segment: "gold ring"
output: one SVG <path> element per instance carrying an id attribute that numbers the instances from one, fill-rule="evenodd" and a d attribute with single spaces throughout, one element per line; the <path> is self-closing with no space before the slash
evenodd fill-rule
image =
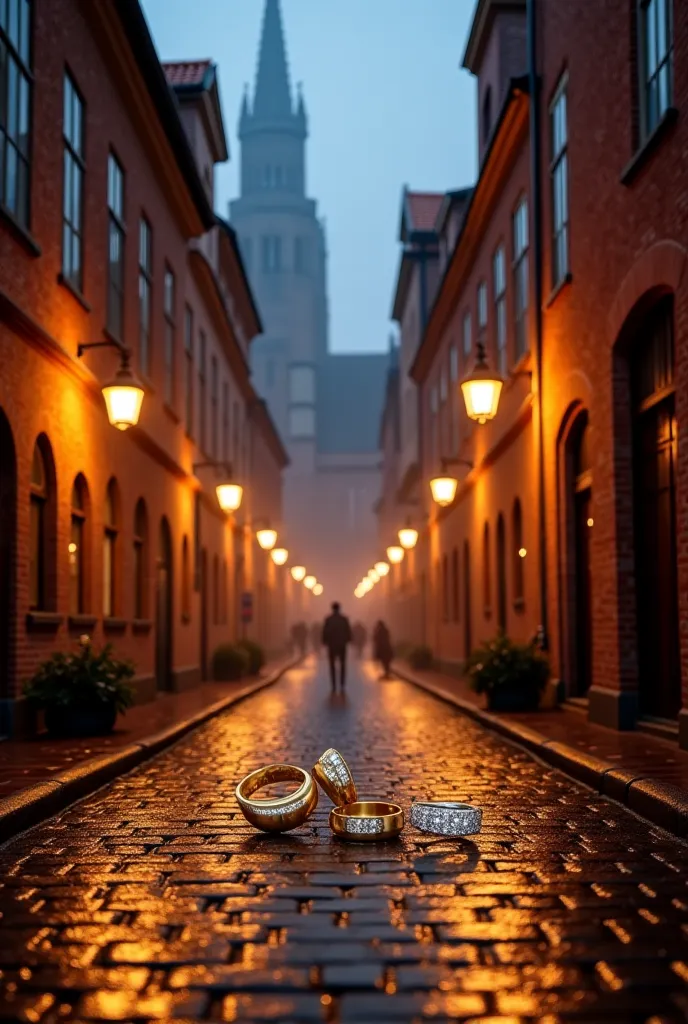
<path id="1" fill-rule="evenodd" d="M 404 825 L 404 812 L 398 804 L 379 801 L 361 801 L 333 808 L 330 814 L 329 821 L 332 831 L 341 838 L 351 841 L 377 841 L 395 838 L 399 835 Z"/>
<path id="2" fill-rule="evenodd" d="M 236 788 L 236 798 L 245 817 L 252 825 L 265 832 L 283 832 L 299 827 L 308 819 L 316 807 L 318 800 L 318 790 L 312 777 L 302 768 L 285 764 L 274 764 L 259 769 L 246 776 Z M 270 783 L 293 781 L 300 783 L 299 788 L 294 792 L 284 796 L 261 800 L 251 799 L 253 793 Z"/>
<path id="3" fill-rule="evenodd" d="M 312 769 L 312 775 L 335 805 L 339 806 L 354 803 L 357 799 L 357 792 L 351 771 L 340 753 L 333 748 L 329 748 L 321 756 Z"/>

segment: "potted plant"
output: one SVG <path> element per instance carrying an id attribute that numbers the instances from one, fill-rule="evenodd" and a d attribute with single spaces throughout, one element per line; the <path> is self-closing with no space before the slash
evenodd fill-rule
<path id="1" fill-rule="evenodd" d="M 237 646 L 241 649 L 246 652 L 248 659 L 248 670 L 250 675 L 258 675 L 265 663 L 265 655 L 261 645 L 249 639 L 243 639 L 238 642 Z"/>
<path id="2" fill-rule="evenodd" d="M 217 681 L 234 681 L 239 680 L 249 672 L 249 655 L 245 648 L 230 644 L 222 644 L 214 651 L 212 659 L 212 678 Z"/>
<path id="3" fill-rule="evenodd" d="M 434 662 L 433 654 L 431 648 L 426 645 L 413 646 L 408 655 L 408 660 L 411 667 L 417 670 L 429 670 L 433 668 Z"/>
<path id="4" fill-rule="evenodd" d="M 45 726 L 51 735 L 63 737 L 80 737 L 104 735 L 112 731 L 118 713 L 124 713 L 133 703 L 134 691 L 129 682 L 136 672 L 132 663 L 113 658 L 111 645 L 107 645 L 97 652 L 92 648 L 89 636 L 81 636 L 77 652 L 58 652 L 41 664 L 24 688 L 25 695 L 36 708 L 44 711 Z"/>
<path id="5" fill-rule="evenodd" d="M 533 643 L 516 644 L 502 632 L 492 639 L 485 642 L 471 653 L 466 662 L 465 673 L 473 691 L 487 694 L 488 709 L 492 711 L 524 711 L 536 709 L 549 676 L 549 664 L 547 658 Z"/>

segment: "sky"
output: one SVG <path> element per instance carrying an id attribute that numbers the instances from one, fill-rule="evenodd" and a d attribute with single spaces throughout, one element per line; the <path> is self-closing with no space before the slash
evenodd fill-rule
<path id="1" fill-rule="evenodd" d="M 445 191 L 473 183 L 477 167 L 474 77 L 460 67 L 475 0 L 281 0 L 292 89 L 301 81 L 309 118 L 307 189 L 326 224 L 329 258 L 330 347 L 334 352 L 377 351 L 387 348 L 391 325 L 390 316 L 399 258 L 398 233 L 403 185 L 422 191 Z M 143 0 L 143 6 L 159 55 L 162 60 L 212 58 L 218 65 L 222 105 L 231 161 L 217 170 L 217 210 L 227 216 L 227 202 L 239 193 L 239 147 L 236 128 L 244 83 L 254 83 L 264 0 Z"/>

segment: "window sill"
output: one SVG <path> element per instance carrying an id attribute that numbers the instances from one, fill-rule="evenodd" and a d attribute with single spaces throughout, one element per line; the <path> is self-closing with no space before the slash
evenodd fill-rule
<path id="1" fill-rule="evenodd" d="M 674 107 L 669 107 L 653 131 L 644 141 L 621 173 L 620 182 L 628 187 L 649 158 L 678 119 L 678 110 Z"/>
<path id="2" fill-rule="evenodd" d="M 139 635 L 148 634 L 151 630 L 153 625 L 152 620 L 146 619 L 134 619 L 132 622 L 132 633 Z"/>
<path id="3" fill-rule="evenodd" d="M 32 257 L 39 257 L 43 254 L 41 248 L 27 229 L 21 225 L 9 211 L 0 205 L 0 218 L 8 227 L 15 238 L 27 251 Z"/>
<path id="4" fill-rule="evenodd" d="M 57 631 L 64 619 L 63 615 L 59 613 L 47 611 L 36 611 L 28 611 L 26 618 L 26 625 L 28 630 L 35 631 Z"/>
<path id="5" fill-rule="evenodd" d="M 77 614 L 68 616 L 68 626 L 70 630 L 91 629 L 98 623 L 98 617 L 88 614 Z"/>
<path id="6" fill-rule="evenodd" d="M 514 611 L 518 613 L 522 613 L 525 609 L 525 600 L 522 598 L 518 598 L 513 601 L 513 607 Z"/>
<path id="7" fill-rule="evenodd" d="M 571 273 L 567 272 L 560 282 L 557 283 L 551 291 L 545 302 L 545 308 L 549 308 L 553 304 L 564 289 L 571 284 L 573 279 Z"/>
<path id="8" fill-rule="evenodd" d="M 127 620 L 121 618 L 108 616 L 103 619 L 103 628 L 105 632 L 112 633 L 121 633 L 125 631 L 127 626 Z"/>
<path id="9" fill-rule="evenodd" d="M 67 290 L 72 296 L 82 307 L 86 312 L 90 313 L 92 309 L 91 305 L 86 300 L 81 292 L 60 272 L 57 276 L 58 284 Z"/>

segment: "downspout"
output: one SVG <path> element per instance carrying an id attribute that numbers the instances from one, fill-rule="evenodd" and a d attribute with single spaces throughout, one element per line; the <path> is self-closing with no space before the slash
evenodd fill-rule
<path id="1" fill-rule="evenodd" d="M 420 247 L 419 260 L 420 316 L 420 336 L 419 345 L 422 344 L 427 322 L 427 267 L 425 245 Z M 422 396 L 423 392 L 419 386 L 418 391 L 418 428 L 419 466 L 422 470 L 424 449 L 424 434 L 423 425 L 424 421 Z M 428 561 L 424 587 L 421 593 L 421 643 L 425 645 L 427 641 L 427 625 L 426 606 L 427 582 L 431 571 L 431 567 Z M 423 482 L 421 473 L 421 487 Z"/>
<path id="2" fill-rule="evenodd" d="M 538 642 L 543 650 L 547 650 L 549 644 L 545 489 L 544 434 L 542 392 L 543 371 L 542 262 L 543 251 L 542 227 L 541 136 L 540 109 L 540 81 L 537 68 L 537 33 L 536 0 L 527 0 L 527 28 L 528 74 L 530 106 L 530 152 L 532 195 L 531 200 L 532 218 L 535 346 L 536 380 L 538 403 L 538 507 L 539 533 L 539 582 L 541 615 L 538 630 Z"/>

